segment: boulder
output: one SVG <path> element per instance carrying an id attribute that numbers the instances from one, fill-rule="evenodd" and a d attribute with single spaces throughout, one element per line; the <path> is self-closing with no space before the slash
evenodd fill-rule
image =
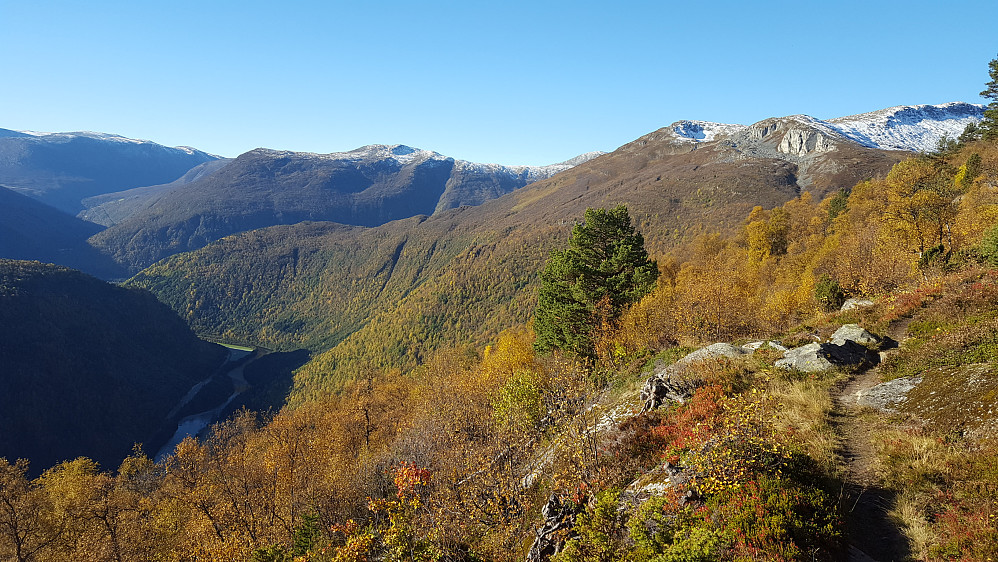
<path id="1" fill-rule="evenodd" d="M 677 364 L 669 367 L 651 376 L 646 382 L 640 393 L 640 397 L 643 402 L 642 412 L 655 409 L 670 402 L 683 403 L 690 397 L 699 385 L 696 381 L 685 380 L 680 376 L 683 366 Z"/>
<path id="2" fill-rule="evenodd" d="M 785 352 L 789 349 L 783 345 L 781 341 L 775 340 L 771 340 L 766 344 L 773 349 L 778 351 Z"/>
<path id="3" fill-rule="evenodd" d="M 676 363 L 686 364 L 698 361 L 702 361 L 721 358 L 737 358 L 752 353 L 750 351 L 738 346 L 728 343 L 716 343 L 690 353 Z"/>
<path id="4" fill-rule="evenodd" d="M 867 331 L 856 324 L 845 324 L 833 333 L 831 337 L 830 342 L 836 345 L 842 346 L 848 341 L 852 341 L 865 346 L 879 348 L 882 340 L 877 336 Z"/>
<path id="5" fill-rule="evenodd" d="M 646 382 L 639 396 L 644 403 L 642 411 L 648 411 L 659 407 L 670 402 L 684 403 L 700 385 L 699 381 L 689 379 L 682 376 L 687 367 L 692 363 L 724 358 L 735 358 L 750 354 L 750 350 L 727 343 L 716 343 L 692 352 L 677 361 L 672 365 L 666 367 L 652 375 Z"/>
<path id="6" fill-rule="evenodd" d="M 879 362 L 879 356 L 863 346 L 850 340 L 846 340 L 843 344 L 827 343 L 813 343 L 789 350 L 785 353 L 783 358 L 775 362 L 775 367 L 806 372 L 818 372 L 838 367 L 860 367 L 871 366 Z"/>

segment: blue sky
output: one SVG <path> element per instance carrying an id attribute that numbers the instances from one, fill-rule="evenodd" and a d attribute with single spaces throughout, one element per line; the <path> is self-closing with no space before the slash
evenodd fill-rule
<path id="1" fill-rule="evenodd" d="M 803 113 L 826 119 L 909 103 L 980 102 L 989 60 L 998 56 L 998 9 L 993 0 L 937 2 L 687 2 L 570 2 L 298 1 L 92 1 L 0 0 L 0 128 L 46 131 L 94 130 L 233 156 L 256 147 L 319 152 L 342 151 L 373 143 L 402 143 L 473 161 L 519 164 L 551 164 L 591 150 L 609 150 L 681 118 L 748 124 L 767 117 Z"/>

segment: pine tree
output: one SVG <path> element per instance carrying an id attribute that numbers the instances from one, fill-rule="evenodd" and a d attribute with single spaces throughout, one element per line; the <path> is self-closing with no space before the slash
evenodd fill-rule
<path id="1" fill-rule="evenodd" d="M 568 249 L 554 251 L 541 274 L 542 285 L 539 291 L 534 323 L 536 336 L 535 349 L 544 352 L 559 349 L 585 357 L 593 357 L 592 331 L 604 322 L 616 320 L 628 306 L 638 301 L 653 288 L 659 273 L 656 263 L 648 258 L 642 235 L 633 228 L 626 206 L 621 205 L 613 209 L 587 209 L 583 223 L 574 226 Z"/>
<path id="2" fill-rule="evenodd" d="M 989 61 L 989 74 L 991 79 L 986 85 L 986 89 L 980 93 L 980 96 L 991 100 L 984 112 L 984 117 L 980 124 L 981 135 L 984 140 L 998 140 L 998 58 Z"/>

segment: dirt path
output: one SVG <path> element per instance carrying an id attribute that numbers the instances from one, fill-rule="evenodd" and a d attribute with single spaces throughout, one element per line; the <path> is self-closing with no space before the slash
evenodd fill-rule
<path id="1" fill-rule="evenodd" d="M 843 508 L 849 545 L 849 562 L 901 562 L 909 559 L 910 553 L 908 542 L 896 524 L 888 515 L 894 504 L 896 493 L 881 486 L 876 471 L 876 451 L 872 441 L 873 427 L 869 417 L 877 415 L 857 405 L 858 396 L 879 383 L 879 369 L 874 367 L 856 375 L 835 393 L 836 409 L 832 417 L 842 439 L 840 453 L 845 462 L 846 472 L 841 501 Z M 906 326 L 896 326 L 891 329 L 889 335 L 896 340 L 900 339 L 906 331 Z"/>

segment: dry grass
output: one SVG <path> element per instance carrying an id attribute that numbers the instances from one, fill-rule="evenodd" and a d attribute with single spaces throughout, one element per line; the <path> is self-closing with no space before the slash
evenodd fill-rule
<path id="1" fill-rule="evenodd" d="M 938 542 L 938 538 L 931 525 L 926 518 L 926 506 L 924 500 L 919 494 L 908 491 L 904 491 L 898 495 L 894 509 L 890 511 L 889 515 L 903 531 L 908 540 L 912 550 L 912 555 L 918 559 L 925 560 L 928 556 L 930 547 Z"/>
<path id="2" fill-rule="evenodd" d="M 815 460 L 825 473 L 835 476 L 841 476 L 841 464 L 836 452 L 839 446 L 839 439 L 830 422 L 834 404 L 830 390 L 836 379 L 777 380 L 770 382 L 769 395 L 780 405 L 773 422 L 778 432 L 794 434 L 808 456 Z"/>

